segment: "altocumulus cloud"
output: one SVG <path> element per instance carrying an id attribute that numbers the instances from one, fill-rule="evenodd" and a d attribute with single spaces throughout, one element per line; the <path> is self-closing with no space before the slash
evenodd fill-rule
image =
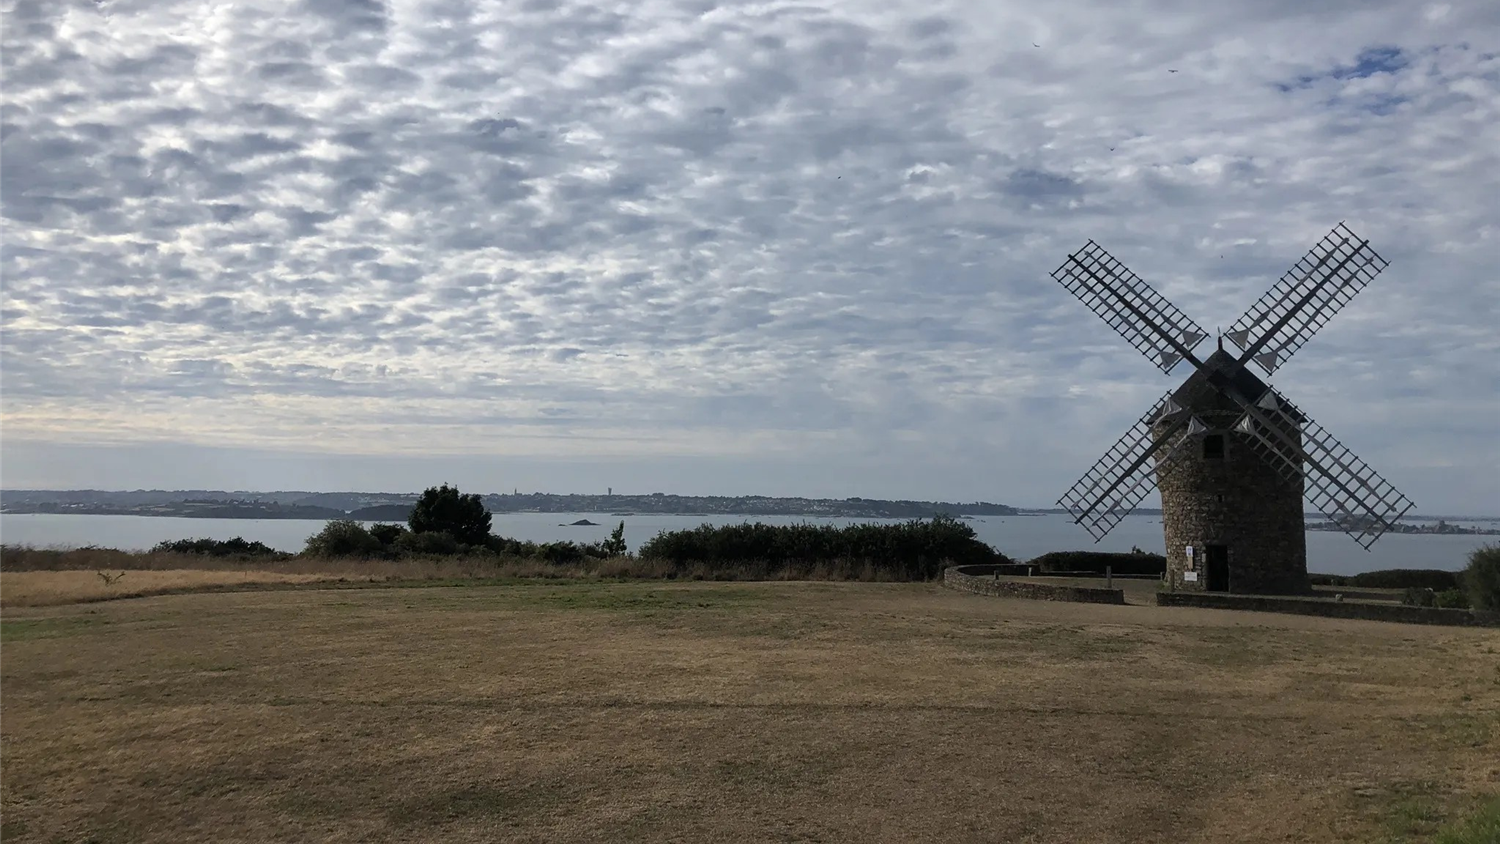
<path id="1" fill-rule="evenodd" d="M 1303 3 L 727 2 L 236 2 L 22 0 L 5 11 L 3 135 L 3 408 L 7 485 L 151 486 L 162 447 L 231 449 L 248 466 L 257 454 L 349 454 L 391 471 L 324 478 L 321 486 L 414 488 L 434 480 L 389 455 L 448 457 L 484 467 L 480 487 L 509 486 L 505 461 L 595 461 L 604 468 L 565 475 L 572 482 L 669 475 L 684 490 L 962 497 L 1047 504 L 1170 384 L 1046 276 L 1069 252 L 1094 237 L 1206 326 L 1227 325 L 1333 224 L 1345 219 L 1393 265 L 1279 374 L 1276 383 L 1428 509 L 1492 509 L 1500 502 L 1495 267 L 1500 265 L 1500 7 L 1493 4 Z M 108 478 L 53 457 L 114 449 Z"/>

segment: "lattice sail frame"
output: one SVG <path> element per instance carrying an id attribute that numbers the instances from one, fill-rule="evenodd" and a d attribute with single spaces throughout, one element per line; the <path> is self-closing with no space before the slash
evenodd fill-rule
<path id="1" fill-rule="evenodd" d="M 1269 390 L 1233 425 L 1233 430 L 1246 436 L 1253 450 L 1288 479 L 1302 475 L 1306 499 L 1367 550 L 1398 520 L 1414 506 L 1409 499 L 1297 407 L 1273 390 Z"/>
<path id="2" fill-rule="evenodd" d="M 1181 431 L 1203 424 L 1182 411 L 1167 392 L 1058 501 L 1098 542 L 1106 535 L 1155 488 L 1157 468 L 1180 457 L 1190 436 L 1176 436 Z M 1156 423 L 1176 416 L 1174 424 L 1158 435 L 1154 430 Z M 1149 458 L 1161 451 L 1154 464 Z"/>
<path id="3" fill-rule="evenodd" d="M 1082 250 L 1072 255 L 1050 275 L 1168 375 L 1183 358 L 1181 349 L 1192 350 L 1208 335 L 1203 329 L 1091 239 Z"/>
<path id="4" fill-rule="evenodd" d="M 1223 336 L 1270 376 L 1361 290 L 1388 266 L 1387 262 L 1341 222 L 1288 271 L 1279 281 L 1238 319 Z"/>

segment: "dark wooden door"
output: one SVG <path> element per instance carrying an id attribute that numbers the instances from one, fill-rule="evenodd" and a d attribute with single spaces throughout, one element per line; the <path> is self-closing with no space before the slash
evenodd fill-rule
<path id="1" fill-rule="evenodd" d="M 1228 592 L 1230 583 L 1229 578 L 1229 563 L 1227 546 L 1210 544 L 1205 547 L 1205 565 L 1207 580 L 1207 590 L 1215 592 Z"/>

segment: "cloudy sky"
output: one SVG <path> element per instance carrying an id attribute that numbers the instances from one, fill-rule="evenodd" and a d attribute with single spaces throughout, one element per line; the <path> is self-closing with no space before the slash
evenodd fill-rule
<path id="1" fill-rule="evenodd" d="M 1271 382 L 1416 501 L 1420 512 L 1500 511 L 1500 188 L 1500 5 L 1492 2 L 948 2 L 623 2 L 21 0 L 4 7 L 2 464 L 5 488 L 417 489 L 446 480 L 474 490 L 744 493 L 963 499 L 1047 507 L 1175 380 L 1162 374 L 1047 276 L 1092 237 L 1208 329 L 1226 327 L 1327 231 L 1343 220 L 1392 264 Z"/>

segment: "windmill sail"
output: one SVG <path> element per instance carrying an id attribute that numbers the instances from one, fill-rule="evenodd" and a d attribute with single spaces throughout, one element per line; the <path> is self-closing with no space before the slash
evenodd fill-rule
<path id="1" fill-rule="evenodd" d="M 1413 503 L 1303 412 L 1271 389 L 1263 397 L 1250 406 L 1233 429 L 1246 435 L 1253 449 L 1289 479 L 1302 475 L 1306 499 L 1367 549 L 1400 518 L 1413 507 Z"/>
<path id="2" fill-rule="evenodd" d="M 1295 353 L 1335 314 L 1389 264 L 1344 225 L 1340 223 L 1287 272 L 1261 299 L 1241 316 L 1223 336 L 1242 352 L 1241 363 L 1253 361 L 1269 375 Z"/>
<path id="3" fill-rule="evenodd" d="M 1091 240 L 1051 275 L 1165 373 L 1185 361 L 1199 370 L 1210 385 L 1241 408 L 1243 414 L 1236 427 L 1253 450 L 1286 479 L 1296 478 L 1307 498 L 1367 549 L 1413 506 L 1409 500 L 1323 429 L 1244 369 L 1250 362 L 1271 375 L 1388 265 L 1341 222 L 1230 328 L 1225 338 L 1240 351 L 1237 360 L 1221 352 L 1203 361 L 1192 354 L 1207 332 Z M 1058 502 L 1099 541 L 1155 487 L 1156 470 L 1190 452 L 1185 447 L 1208 430 L 1190 411 L 1167 398 L 1142 417 Z"/>
<path id="4" fill-rule="evenodd" d="M 1190 438 L 1178 435 L 1196 420 L 1183 412 L 1167 394 L 1152 406 L 1058 502 L 1080 524 L 1099 541 L 1156 486 L 1156 467 L 1149 458 L 1158 454 L 1157 465 L 1172 460 L 1182 453 L 1182 445 Z M 1158 421 L 1171 421 L 1171 425 L 1159 435 L 1152 429 Z"/>
<path id="5" fill-rule="evenodd" d="M 1164 372 L 1169 373 L 1208 335 L 1203 329 L 1107 252 L 1090 240 L 1083 249 L 1072 255 L 1051 275 Z"/>

